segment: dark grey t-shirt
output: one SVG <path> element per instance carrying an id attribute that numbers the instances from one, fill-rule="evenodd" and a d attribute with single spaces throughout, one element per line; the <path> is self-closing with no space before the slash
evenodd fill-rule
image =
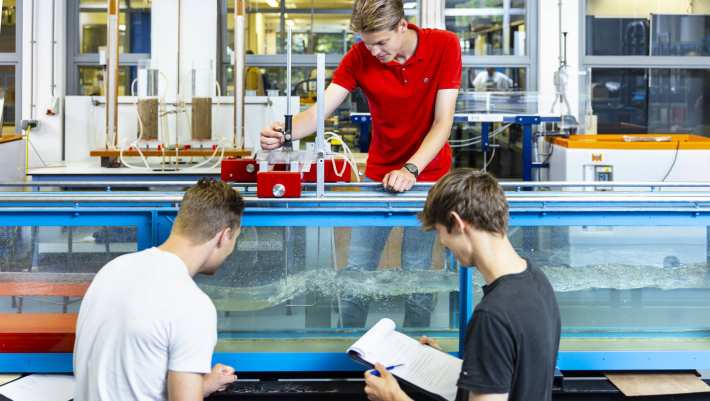
<path id="1" fill-rule="evenodd" d="M 553 379 L 559 346 L 561 325 L 559 310 L 552 287 L 543 273 L 528 262 L 528 268 L 520 273 L 502 276 L 492 283 L 483 287 L 484 295 L 481 302 L 476 306 L 473 316 L 467 327 L 462 370 L 458 383 L 459 391 L 457 400 L 468 400 L 468 392 L 483 394 L 509 393 L 509 401 L 551 401 Z"/>

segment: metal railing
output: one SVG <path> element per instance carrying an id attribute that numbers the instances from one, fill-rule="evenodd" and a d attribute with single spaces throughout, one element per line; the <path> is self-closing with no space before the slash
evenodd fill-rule
<path id="1" fill-rule="evenodd" d="M 503 188 L 511 188 L 515 190 L 542 188 L 646 188 L 650 190 L 655 190 L 665 188 L 707 188 L 710 192 L 710 182 L 699 182 L 695 181 L 681 182 L 620 181 L 498 181 Z M 132 188 L 161 187 L 188 187 L 198 182 L 193 180 L 175 181 L 144 181 L 132 182 L 108 181 L 80 181 L 0 182 L 0 187 L 33 188 L 49 187 L 68 188 L 123 188 L 128 187 Z M 325 183 L 325 188 L 381 188 L 382 184 L 378 182 L 371 182 L 349 183 L 340 182 L 336 183 Z M 233 182 L 229 185 L 240 188 L 256 188 L 256 184 L 252 182 Z M 415 183 L 415 188 L 431 188 L 435 183 L 431 182 Z M 304 188 L 315 188 L 317 183 L 301 183 Z"/>
<path id="2" fill-rule="evenodd" d="M 563 204 L 580 203 L 603 204 L 617 204 L 631 202 L 650 202 L 668 204 L 674 203 L 697 204 L 710 204 L 710 183 L 698 182 L 673 183 L 622 182 L 500 182 L 503 187 L 510 190 L 505 192 L 512 206 L 527 203 L 544 204 L 548 203 Z M 0 187 L 61 188 L 104 189 L 96 191 L 0 191 L 0 204 L 36 203 L 103 203 L 179 203 L 183 195 L 182 188 L 189 186 L 193 182 L 151 182 L 147 183 L 105 182 L 73 182 L 68 181 L 49 183 L 0 183 Z M 395 194 L 383 190 L 380 183 L 361 183 L 357 184 L 331 184 L 326 186 L 330 189 L 346 188 L 359 189 L 361 191 L 327 191 L 324 197 L 317 198 L 315 191 L 304 191 L 302 198 L 258 198 L 253 191 L 244 191 L 243 195 L 248 205 L 268 205 L 272 206 L 305 205 L 350 204 L 354 207 L 367 203 L 390 204 L 419 204 L 424 202 L 431 184 L 418 185 L 414 190 L 405 193 Z M 592 188 L 596 187 L 649 189 L 645 191 L 566 191 L 558 189 Z M 120 191 L 121 188 L 145 188 L 147 186 L 154 190 L 134 191 Z M 235 187 L 255 188 L 255 184 L 235 183 Z M 305 187 L 314 188 L 309 184 L 304 184 Z M 665 191 L 661 189 L 676 189 L 673 191 Z M 542 188 L 547 190 L 532 190 Z"/>

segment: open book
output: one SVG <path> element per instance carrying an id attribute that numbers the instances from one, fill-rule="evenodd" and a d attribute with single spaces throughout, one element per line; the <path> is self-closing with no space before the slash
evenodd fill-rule
<path id="1" fill-rule="evenodd" d="M 457 393 L 457 381 L 461 372 L 462 360 L 431 347 L 422 344 L 410 337 L 395 330 L 396 326 L 392 320 L 385 318 L 378 322 L 347 350 L 348 354 L 357 361 L 371 367 L 378 361 L 386 367 L 403 364 L 391 370 L 392 374 L 403 381 L 419 388 L 439 398 L 450 401 L 454 401 Z"/>

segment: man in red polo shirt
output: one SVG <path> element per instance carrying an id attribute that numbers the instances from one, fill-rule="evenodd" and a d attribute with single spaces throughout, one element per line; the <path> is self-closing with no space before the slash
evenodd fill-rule
<path id="1" fill-rule="evenodd" d="M 345 100 L 349 93 L 360 87 L 367 97 L 372 119 L 372 138 L 365 173 L 367 179 L 382 182 L 387 191 L 402 192 L 410 190 L 416 181 L 436 181 L 450 170 L 452 159 L 451 150 L 448 144 L 462 72 L 460 47 L 458 39 L 453 33 L 435 29 L 422 29 L 405 21 L 402 0 L 355 0 L 350 28 L 363 39 L 350 49 L 333 75 L 333 79 L 325 93 L 325 111 L 328 116 Z M 348 270 L 375 270 L 389 230 L 381 229 L 375 234 L 372 229 L 353 229 L 348 266 Z M 410 270 L 430 269 L 434 237 L 414 227 L 405 230 L 403 243 L 402 268 Z M 420 303 L 413 294 L 405 314 L 405 325 L 428 326 L 432 304 L 431 294 L 417 294 L 427 296 Z M 292 127 L 293 140 L 312 134 L 316 129 L 316 108 L 312 107 L 294 117 Z M 283 123 L 277 122 L 261 131 L 261 149 L 278 149 L 283 143 Z M 364 326 L 367 310 L 366 301 L 355 315 L 343 314 L 343 325 L 359 327 Z M 370 244 L 379 244 L 374 249 Z"/>

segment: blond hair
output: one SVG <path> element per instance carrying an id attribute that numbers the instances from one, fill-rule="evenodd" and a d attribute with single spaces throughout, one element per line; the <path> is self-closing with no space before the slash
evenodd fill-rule
<path id="1" fill-rule="evenodd" d="M 355 0 L 354 2 L 352 15 L 350 25 L 351 31 L 362 33 L 370 33 L 380 31 L 389 31 L 395 29 L 400 22 L 404 17 L 404 9 L 402 0 Z"/>
<path id="2" fill-rule="evenodd" d="M 186 192 L 181 202 L 179 211 L 173 226 L 173 231 L 190 239 L 193 243 L 201 244 L 210 240 L 220 231 L 226 228 L 235 229 L 239 227 L 245 204 L 239 192 L 223 182 L 203 178 Z"/>
<path id="3" fill-rule="evenodd" d="M 429 192 L 423 211 L 419 214 L 419 218 L 425 230 L 431 230 L 438 224 L 444 226 L 450 233 L 455 223 L 451 213 L 456 212 L 462 219 L 477 229 L 493 234 L 506 235 L 508 220 L 508 205 L 505 193 L 494 177 L 489 174 L 469 168 L 461 168 L 452 171 L 440 179 L 437 183 Z"/>

